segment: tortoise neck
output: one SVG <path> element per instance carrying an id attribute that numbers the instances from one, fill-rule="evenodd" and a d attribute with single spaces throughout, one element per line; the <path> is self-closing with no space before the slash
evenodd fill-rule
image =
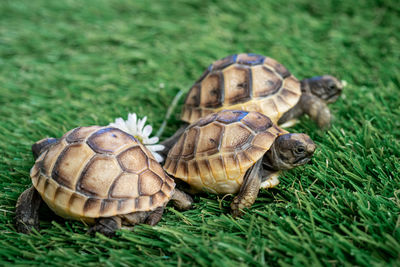
<path id="1" fill-rule="evenodd" d="M 310 79 L 314 79 L 312 78 L 306 78 L 308 79 L 304 79 L 300 81 L 300 84 L 302 93 L 309 93 L 311 92 L 310 85 Z"/>
<path id="2" fill-rule="evenodd" d="M 323 87 L 323 82 L 324 76 L 313 76 L 315 77 L 308 78 L 301 80 L 301 91 L 304 93 L 311 93 L 313 92 L 313 88 L 318 88 Z"/>
<path id="3" fill-rule="evenodd" d="M 273 161 L 273 157 L 274 158 L 272 154 L 273 154 L 275 150 L 271 148 L 265 154 L 263 158 L 262 165 L 262 166 L 265 171 L 272 172 L 278 171 L 278 169 L 274 167 Z"/>
<path id="4" fill-rule="evenodd" d="M 271 171 L 275 171 L 291 169 L 292 168 L 291 164 L 287 162 L 287 155 L 282 154 L 280 151 L 280 143 L 283 142 L 290 140 L 293 134 L 289 133 L 285 134 L 283 134 L 277 137 L 274 142 L 270 148 L 264 155 L 263 162 L 263 166 L 269 170 Z"/>

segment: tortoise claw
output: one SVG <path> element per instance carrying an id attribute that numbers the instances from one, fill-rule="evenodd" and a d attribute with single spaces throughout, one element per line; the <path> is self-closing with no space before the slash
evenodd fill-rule
<path id="1" fill-rule="evenodd" d="M 236 208 L 238 209 L 232 209 L 231 212 L 233 218 L 241 217 L 244 213 L 240 209 Z"/>
<path id="2" fill-rule="evenodd" d="M 240 204 L 240 198 L 239 198 L 236 196 L 233 200 L 231 204 L 231 213 L 233 218 L 236 218 L 242 216 L 244 214 L 243 210 L 244 206 Z"/>

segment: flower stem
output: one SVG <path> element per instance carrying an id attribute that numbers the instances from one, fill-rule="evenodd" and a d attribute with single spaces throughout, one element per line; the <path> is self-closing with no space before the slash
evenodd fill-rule
<path id="1" fill-rule="evenodd" d="M 173 100 L 170 106 L 167 111 L 165 118 L 156 134 L 156 136 L 160 138 L 160 137 L 162 134 L 172 113 L 177 105 L 179 100 L 183 94 L 183 92 L 181 89 L 176 95 Z"/>

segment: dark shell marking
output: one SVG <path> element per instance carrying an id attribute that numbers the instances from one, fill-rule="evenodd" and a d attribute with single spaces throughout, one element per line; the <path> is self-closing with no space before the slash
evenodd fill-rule
<path id="1" fill-rule="evenodd" d="M 174 186 L 173 180 L 165 174 L 162 168 L 155 160 L 150 151 L 146 149 L 132 136 L 116 128 L 95 126 L 76 128 L 65 135 L 43 155 L 36 162 L 31 173 L 33 183 L 48 205 L 67 217 L 77 218 L 84 217 L 92 218 L 110 216 L 138 211 L 152 210 L 165 204 L 170 198 L 173 192 Z"/>
<path id="2" fill-rule="evenodd" d="M 186 97 L 181 119 L 190 123 L 194 122 L 200 118 L 223 109 L 243 109 L 249 111 L 257 111 L 271 117 L 275 123 L 279 117 L 297 103 L 301 95 L 300 84 L 283 65 L 271 58 L 255 54 L 237 54 L 215 61 L 203 74 L 191 88 Z M 281 100 L 276 97 L 282 95 Z"/>
<path id="3" fill-rule="evenodd" d="M 225 68 L 235 63 L 237 59 L 237 55 L 232 55 L 216 61 L 210 66 L 209 71 L 211 71 L 220 70 Z M 204 75 L 203 78 L 205 77 Z"/>
<path id="4" fill-rule="evenodd" d="M 257 112 L 249 112 L 238 110 L 225 110 L 209 115 L 190 125 L 185 131 L 176 144 L 170 151 L 165 163 L 164 168 L 169 174 L 190 184 L 194 189 L 210 191 L 216 193 L 233 193 L 238 191 L 245 172 L 259 159 L 269 150 L 276 137 L 286 132 L 275 125 L 269 118 L 262 114 Z"/>

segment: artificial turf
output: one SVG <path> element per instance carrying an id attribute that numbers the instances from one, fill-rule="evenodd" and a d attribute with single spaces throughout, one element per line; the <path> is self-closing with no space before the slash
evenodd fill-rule
<path id="1" fill-rule="evenodd" d="M 0 223 L 0 264 L 84 266 L 173 265 L 227 266 L 296 265 L 343 265 L 376 266 L 400 264 L 400 119 L 400 64 L 400 9 L 397 1 L 362 0 L 358 1 L 278 1 L 186 0 L 172 1 L 90 0 L 36 1 L 2 0 L 0 4 Z M 56 137 L 75 127 L 87 125 L 106 125 L 117 117 L 126 117 L 128 112 L 135 112 L 147 118 L 157 130 L 175 94 L 180 90 L 186 91 L 212 61 L 237 52 L 252 52 L 270 56 L 281 62 L 299 79 L 328 73 L 347 81 L 348 85 L 342 97 L 330 106 L 335 118 L 332 128 L 327 131 L 318 130 L 315 124 L 305 117 L 291 131 L 308 133 L 318 145 L 312 164 L 284 173 L 278 188 L 261 192 L 254 206 L 240 219 L 233 219 L 229 214 L 230 197 L 223 198 L 210 195 L 197 196 L 194 210 L 179 212 L 170 207 L 157 227 L 143 225 L 135 227 L 134 231 L 121 230 L 113 240 L 100 235 L 92 237 L 87 234 L 87 225 L 54 217 L 46 207 L 41 210 L 41 231 L 28 235 L 16 233 L 13 224 L 14 209 L 18 195 L 31 185 L 29 171 L 34 162 L 30 150 L 32 143 L 47 136 Z M 171 135 L 178 127 L 181 102 L 169 121 L 163 137 Z"/>

